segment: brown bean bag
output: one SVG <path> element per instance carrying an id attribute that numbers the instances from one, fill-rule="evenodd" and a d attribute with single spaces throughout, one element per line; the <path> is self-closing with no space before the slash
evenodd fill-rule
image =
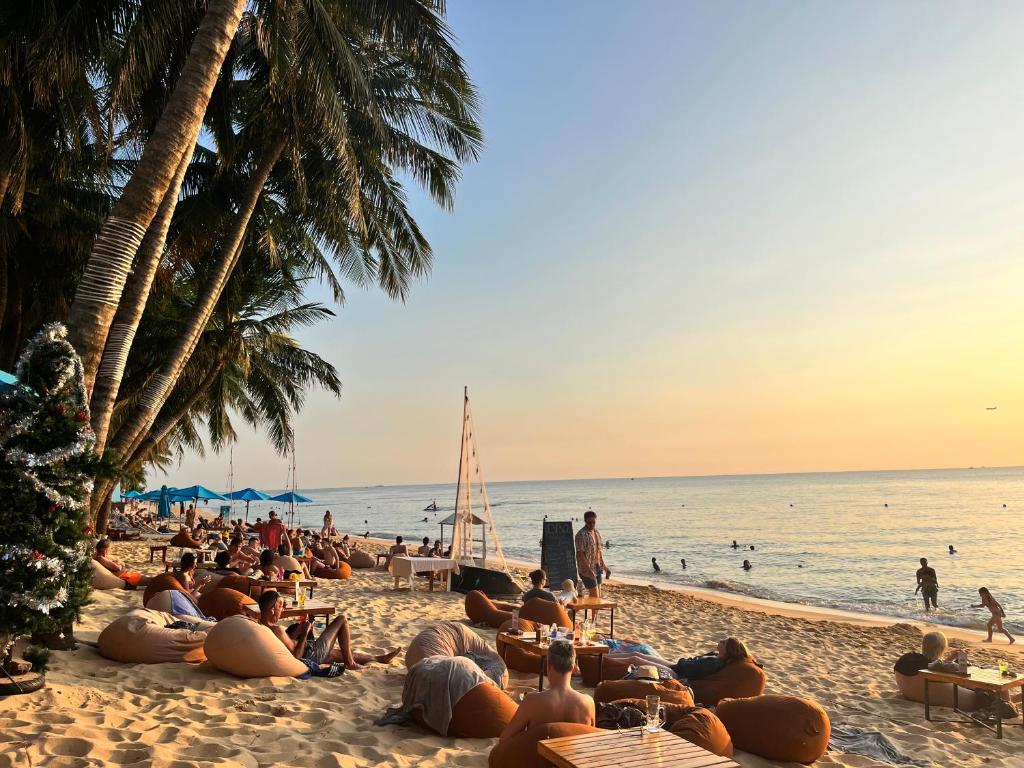
<path id="1" fill-rule="evenodd" d="M 557 626 L 571 628 L 573 625 L 564 607 L 559 603 L 541 598 L 532 598 L 520 607 L 519 614 L 521 618 L 548 626 L 553 623 Z"/>
<path id="2" fill-rule="evenodd" d="M 347 560 L 348 565 L 354 569 L 364 569 L 373 568 L 376 563 L 374 556 L 363 550 L 353 550 Z"/>
<path id="3" fill-rule="evenodd" d="M 199 597 L 198 606 L 204 615 L 213 617 L 219 621 L 231 616 L 240 615 L 250 615 L 245 606 L 257 606 L 257 601 L 245 594 L 228 588 L 220 588 Z"/>
<path id="4" fill-rule="evenodd" d="M 91 586 L 95 589 L 103 590 L 120 589 L 126 588 L 127 583 L 113 574 L 96 560 L 92 560 L 93 572 L 91 582 Z"/>
<path id="5" fill-rule="evenodd" d="M 549 768 L 552 764 L 538 755 L 538 742 L 542 740 L 593 733 L 603 733 L 602 729 L 575 723 L 551 723 L 533 727 L 496 745 L 490 753 L 488 760 L 489 768 Z"/>
<path id="6" fill-rule="evenodd" d="M 465 603 L 466 615 L 473 624 L 485 624 L 493 628 L 498 628 L 502 623 L 511 619 L 513 606 L 506 604 L 496 604 L 481 591 L 472 591 L 466 594 Z"/>
<path id="7" fill-rule="evenodd" d="M 168 541 L 169 546 L 190 549 L 199 549 L 203 548 L 203 544 L 193 539 L 186 530 L 181 530 Z"/>
<path id="8" fill-rule="evenodd" d="M 317 578 L 332 579 L 349 579 L 352 574 L 352 568 L 347 562 L 340 562 L 337 569 L 331 569 L 324 567 L 317 568 L 312 575 Z"/>
<path id="9" fill-rule="evenodd" d="M 694 691 L 694 697 L 697 702 L 706 706 L 715 706 L 722 699 L 751 697 L 763 694 L 766 682 L 766 676 L 762 668 L 752 661 L 736 661 L 725 666 L 722 670 L 708 677 L 687 682 Z"/>
<path id="10" fill-rule="evenodd" d="M 508 668 L 520 672 L 536 674 L 540 672 L 542 659 L 540 655 L 508 644 L 501 639 L 500 633 L 512 627 L 514 621 L 510 618 L 498 628 L 499 633 L 496 637 L 497 652 L 505 662 Z M 533 633 L 540 625 L 520 618 L 518 624 L 519 630 Z"/>
<path id="11" fill-rule="evenodd" d="M 448 736 L 463 738 L 496 738 L 513 718 L 518 708 L 517 704 L 507 695 L 496 686 L 488 683 L 476 686 L 461 698 L 454 706 L 452 719 L 448 729 Z"/>
<path id="12" fill-rule="evenodd" d="M 627 674 L 630 662 L 620 659 L 610 659 L 606 658 L 600 663 L 601 671 L 601 680 L 598 679 L 599 660 L 597 656 L 586 655 L 578 658 L 578 663 L 584 684 L 592 687 L 603 681 L 615 681 L 620 680 Z"/>
<path id="13" fill-rule="evenodd" d="M 270 629 L 238 614 L 219 621 L 207 634 L 204 649 L 208 660 L 217 669 L 242 678 L 253 678 L 277 676 L 294 677 L 304 675 L 309 671 L 306 665 L 294 657 Z"/>
<path id="14" fill-rule="evenodd" d="M 173 574 L 167 573 L 157 575 L 147 586 L 143 594 L 143 605 L 147 604 L 154 595 L 162 591 L 172 589 L 188 594 L 188 592 Z"/>
<path id="15" fill-rule="evenodd" d="M 894 676 L 897 687 L 903 698 L 920 703 L 924 703 L 924 678 L 919 675 L 908 676 L 894 671 Z M 953 707 L 953 685 L 948 683 L 931 683 L 929 687 L 929 696 L 930 706 Z M 965 711 L 975 711 L 982 705 L 983 701 L 975 692 L 961 687 L 958 693 L 958 707 Z"/>
<path id="16" fill-rule="evenodd" d="M 670 721 L 669 730 L 690 742 L 705 749 L 714 754 L 726 757 L 732 757 L 734 753 L 733 744 L 729 734 L 721 720 L 709 709 L 698 707 L 688 708 L 682 715 Z"/>
<path id="17" fill-rule="evenodd" d="M 207 632 L 166 628 L 177 619 L 171 615 L 145 609 L 135 609 L 111 622 L 100 634 L 97 645 L 99 652 L 103 657 L 125 663 L 203 662 L 205 658 L 203 648 Z"/>
<path id="18" fill-rule="evenodd" d="M 688 689 L 676 681 L 671 680 L 660 683 L 642 680 L 619 680 L 602 682 L 594 690 L 595 704 L 609 703 L 623 699 L 643 699 L 648 695 L 660 695 L 663 704 L 677 704 L 687 707 L 692 707 L 694 703 Z"/>
<path id="19" fill-rule="evenodd" d="M 736 748 L 774 761 L 812 763 L 823 755 L 827 748 L 830 734 L 830 722 L 827 714 L 817 703 L 807 699 L 780 695 L 763 695 L 754 697 L 720 700 L 715 712 L 728 732 Z"/>
<path id="20" fill-rule="evenodd" d="M 231 574 L 223 577 L 217 583 L 215 589 L 230 589 L 248 595 L 253 584 L 254 580 L 246 576 L 235 574 Z"/>

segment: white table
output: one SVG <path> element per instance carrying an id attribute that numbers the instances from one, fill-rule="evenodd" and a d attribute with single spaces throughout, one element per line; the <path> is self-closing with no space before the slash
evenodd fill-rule
<path id="1" fill-rule="evenodd" d="M 392 556 L 389 567 L 389 571 L 394 578 L 394 588 L 398 589 L 402 578 L 408 579 L 411 588 L 415 574 L 430 572 L 430 592 L 434 587 L 434 574 L 444 572 L 450 574 L 459 570 L 457 562 L 453 559 L 432 557 L 418 557 L 403 555 Z"/>

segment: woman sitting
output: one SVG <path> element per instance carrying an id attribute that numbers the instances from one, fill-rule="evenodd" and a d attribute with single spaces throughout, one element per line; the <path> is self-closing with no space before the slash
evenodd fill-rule
<path id="1" fill-rule="evenodd" d="M 340 543 L 339 543 L 334 546 L 335 549 L 340 558 L 347 560 L 351 555 L 351 549 L 349 541 L 349 535 L 345 534 Z"/>
<path id="2" fill-rule="evenodd" d="M 669 664 L 665 659 L 645 654 L 635 653 L 609 653 L 605 658 L 623 661 L 638 665 L 653 665 L 663 672 L 667 672 L 669 677 L 683 681 L 707 678 L 719 672 L 729 664 L 739 661 L 754 661 L 753 657 L 743 642 L 734 637 L 729 637 L 718 642 L 716 650 L 702 655 L 686 658 L 680 658 L 676 664 Z"/>
<path id="3" fill-rule="evenodd" d="M 182 557 L 178 569 L 173 574 L 185 589 L 194 595 L 198 596 L 199 590 L 209 578 L 208 574 L 196 579 L 196 557 L 194 553 L 190 552 L 186 552 Z"/>

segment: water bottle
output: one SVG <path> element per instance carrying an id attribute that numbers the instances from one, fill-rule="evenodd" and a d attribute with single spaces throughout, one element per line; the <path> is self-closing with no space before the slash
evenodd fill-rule
<path id="1" fill-rule="evenodd" d="M 512 609 L 512 623 L 511 628 L 512 634 L 518 634 L 520 629 L 519 620 L 519 611 L 517 607 Z"/>
<path id="2" fill-rule="evenodd" d="M 966 650 L 960 650 L 957 655 L 958 673 L 962 675 L 968 675 L 968 656 Z"/>

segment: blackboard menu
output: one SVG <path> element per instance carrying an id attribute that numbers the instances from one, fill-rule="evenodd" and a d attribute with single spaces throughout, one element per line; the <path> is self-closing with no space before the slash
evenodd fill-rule
<path id="1" fill-rule="evenodd" d="M 563 581 L 570 578 L 575 584 L 578 580 L 577 563 L 572 522 L 543 521 L 543 527 L 541 567 L 547 572 L 549 588 L 553 590 L 559 590 Z"/>

